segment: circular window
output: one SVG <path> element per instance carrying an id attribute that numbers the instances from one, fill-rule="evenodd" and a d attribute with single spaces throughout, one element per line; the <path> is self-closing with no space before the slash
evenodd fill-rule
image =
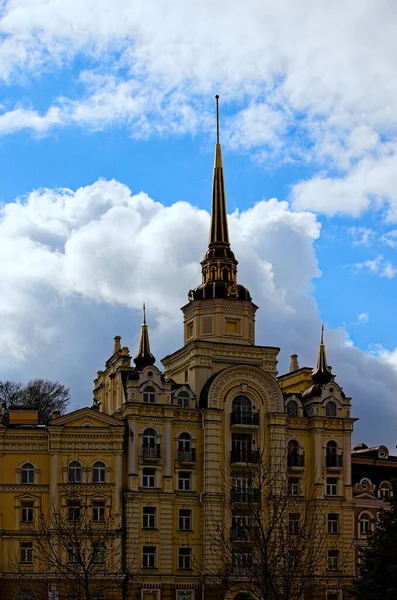
<path id="1" fill-rule="evenodd" d="M 148 377 L 153 377 L 153 372 L 152 371 L 148 371 L 147 373 Z"/>

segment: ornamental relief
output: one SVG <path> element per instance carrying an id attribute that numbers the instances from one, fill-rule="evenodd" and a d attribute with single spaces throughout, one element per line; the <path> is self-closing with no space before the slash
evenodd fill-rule
<path id="1" fill-rule="evenodd" d="M 221 372 L 215 379 L 210 388 L 208 395 L 208 407 L 221 409 L 221 399 L 224 400 L 229 391 L 234 388 L 244 385 L 254 390 L 261 399 L 265 407 L 265 412 L 284 412 L 284 402 L 282 392 L 276 381 L 267 373 L 254 367 L 248 366 L 242 366 L 238 367 L 230 367 Z"/>

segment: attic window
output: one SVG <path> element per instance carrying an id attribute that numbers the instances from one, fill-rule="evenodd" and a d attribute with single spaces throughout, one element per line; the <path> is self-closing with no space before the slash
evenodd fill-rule
<path id="1" fill-rule="evenodd" d="M 84 422 L 82 425 L 82 427 L 93 427 L 93 424 L 90 422 Z"/>
<path id="2" fill-rule="evenodd" d="M 366 479 L 362 479 L 360 482 L 360 485 L 363 490 L 367 490 L 371 484 L 370 480 Z"/>
<path id="3" fill-rule="evenodd" d="M 378 457 L 381 458 L 386 458 L 386 453 L 384 449 L 380 449 L 378 452 Z"/>

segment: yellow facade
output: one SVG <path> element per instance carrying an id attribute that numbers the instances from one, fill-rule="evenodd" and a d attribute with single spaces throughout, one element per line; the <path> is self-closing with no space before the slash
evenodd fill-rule
<path id="1" fill-rule="evenodd" d="M 237 538 L 241 527 L 234 524 L 244 516 L 247 493 L 252 497 L 250 473 L 259 466 L 285 479 L 288 511 L 306 501 L 323 516 L 321 534 L 324 544 L 324 558 L 315 571 L 319 583 L 311 599 L 342 600 L 346 595 L 353 573 L 353 511 L 350 452 L 353 423 L 350 404 L 327 365 L 323 340 L 320 346 L 317 369 L 298 368 L 296 356 L 291 363 L 291 372 L 277 378 L 277 347 L 255 345 L 255 306 L 248 290 L 237 282 L 237 263 L 229 243 L 221 152 L 219 142 L 216 147 L 210 242 L 202 263 L 202 283 L 188 294 L 188 302 L 183 308 L 184 346 L 161 360 L 165 371 L 157 369 L 150 347 L 145 314 L 139 350 L 133 364 L 127 347 L 122 347 L 120 337 L 116 335 L 112 354 L 94 381 L 94 406 L 62 416 L 56 415 L 46 427 L 35 424 L 33 415 L 19 413 L 4 415 L 1 429 L 0 507 L 1 527 L 0 564 L 2 598 L 14 599 L 25 572 L 40 578 L 44 567 L 37 559 L 21 565 L 21 545 L 33 529 L 22 522 L 22 502 L 33 502 L 33 514 L 52 512 L 54 505 L 66 511 L 72 489 L 68 479 L 72 463 L 78 462 L 83 470 L 77 491 L 86 489 L 91 503 L 102 500 L 124 537 L 116 537 L 108 558 L 110 571 L 121 560 L 119 587 L 105 594 L 105 599 L 116 598 L 150 600 L 224 600 L 260 599 L 259 590 L 252 587 L 239 566 L 243 547 L 250 548 L 247 540 Z M 93 468 L 98 461 L 105 465 L 106 481 L 93 481 Z M 24 464 L 33 465 L 33 481 L 22 483 L 21 474 Z M 268 501 L 258 493 L 264 524 L 269 520 Z M 62 580 L 47 576 L 49 585 L 63 596 Z M 217 541 L 227 540 L 224 552 Z"/>

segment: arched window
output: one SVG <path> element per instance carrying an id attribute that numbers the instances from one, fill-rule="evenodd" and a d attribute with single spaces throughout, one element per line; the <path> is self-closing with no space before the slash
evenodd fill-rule
<path id="1" fill-rule="evenodd" d="M 189 452 L 191 448 L 191 437 L 189 433 L 184 432 L 179 435 L 178 442 L 178 451 L 187 452 Z"/>
<path id="2" fill-rule="evenodd" d="M 326 405 L 326 416 L 329 417 L 336 417 L 337 413 L 336 405 L 335 402 L 331 401 L 329 401 Z"/>
<path id="3" fill-rule="evenodd" d="M 177 402 L 179 407 L 184 408 L 189 408 L 190 406 L 190 396 L 188 392 L 186 391 L 180 391 L 177 396 Z"/>
<path id="4" fill-rule="evenodd" d="M 36 598 L 35 594 L 33 592 L 27 591 L 19 591 L 15 597 L 15 600 L 35 600 Z"/>
<path id="5" fill-rule="evenodd" d="M 155 403 L 156 399 L 156 393 L 155 388 L 151 386 L 147 386 L 143 391 L 143 402 L 148 403 Z"/>
<path id="6" fill-rule="evenodd" d="M 142 456 L 145 458 L 160 458 L 160 447 L 157 441 L 157 436 L 156 431 L 152 428 L 148 428 L 144 430 L 142 438 Z"/>
<path id="7" fill-rule="evenodd" d="M 232 403 L 231 424 L 248 424 L 246 425 L 258 424 L 258 413 L 255 414 L 253 404 L 250 398 L 244 395 L 239 395 L 234 397 Z"/>
<path id="8" fill-rule="evenodd" d="M 296 401 L 295 401 L 292 400 L 287 403 L 287 414 L 294 417 L 298 416 L 298 405 Z"/>
<path id="9" fill-rule="evenodd" d="M 105 483 L 106 479 L 106 468 L 104 463 L 100 461 L 99 461 L 94 464 L 93 469 L 93 483 Z"/>
<path id="10" fill-rule="evenodd" d="M 360 485 L 363 490 L 367 490 L 368 489 L 370 485 L 372 485 L 370 480 L 366 478 L 362 478 L 360 482 Z"/>
<path id="11" fill-rule="evenodd" d="M 80 463 L 76 461 L 72 461 L 69 466 L 68 479 L 69 483 L 81 483 L 82 481 L 82 469 Z"/>
<path id="12" fill-rule="evenodd" d="M 25 463 L 22 467 L 22 484 L 33 484 L 34 482 L 34 469 L 33 465 L 29 463 Z"/>
<path id="13" fill-rule="evenodd" d="M 287 467 L 304 467 L 304 455 L 301 451 L 299 443 L 295 440 L 291 440 L 288 444 L 287 449 Z"/>
<path id="14" fill-rule="evenodd" d="M 371 520 L 370 516 L 368 513 L 364 513 L 360 515 L 359 520 L 359 532 L 360 536 L 366 536 L 370 530 L 370 526 Z"/>
<path id="15" fill-rule="evenodd" d="M 392 494 L 391 493 L 391 486 L 389 482 L 385 481 L 380 484 L 379 489 L 379 497 L 382 499 L 386 500 L 390 498 Z"/>
<path id="16" fill-rule="evenodd" d="M 341 467 L 342 465 L 342 455 L 338 451 L 338 444 L 334 441 L 329 441 L 326 446 L 326 468 Z"/>
<path id="17" fill-rule="evenodd" d="M 251 595 L 247 592 L 239 592 L 234 598 L 233 600 L 253 600 Z"/>

